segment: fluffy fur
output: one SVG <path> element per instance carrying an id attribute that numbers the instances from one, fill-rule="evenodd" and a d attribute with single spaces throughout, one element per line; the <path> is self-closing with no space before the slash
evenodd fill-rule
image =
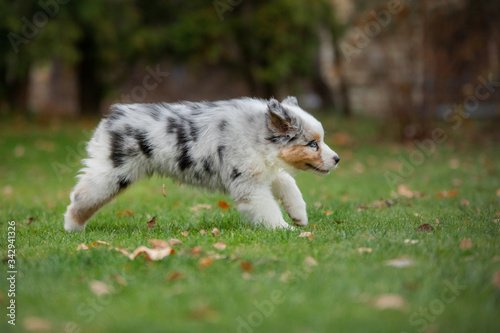
<path id="1" fill-rule="evenodd" d="M 182 182 L 228 193 L 237 205 L 238 210 L 250 221 L 256 225 L 261 223 L 270 228 L 291 228 L 284 220 L 275 198 L 281 201 L 287 213 L 297 225 L 307 225 L 306 205 L 292 175 L 302 170 L 325 174 L 337 166 L 340 157 L 323 142 L 324 131 L 320 123 L 312 116 L 300 108 L 295 97 L 289 97 L 281 103 L 274 99 L 266 100 L 247 98 L 215 102 L 159 104 L 117 104 L 112 106 L 110 115 L 101 121 L 87 147 L 89 158 L 83 160 L 84 167 L 79 175 L 79 180 L 70 196 L 71 202 L 65 214 L 65 229 L 69 231 L 80 231 L 95 212 L 134 182 L 154 174 L 174 178 Z"/>

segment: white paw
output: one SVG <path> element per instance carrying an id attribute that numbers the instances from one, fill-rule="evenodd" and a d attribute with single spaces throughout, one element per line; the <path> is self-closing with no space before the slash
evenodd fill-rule
<path id="1" fill-rule="evenodd" d="M 289 215 L 296 225 L 300 226 L 304 226 L 308 224 L 308 218 L 305 209 L 303 210 L 292 213 Z"/>
<path id="2" fill-rule="evenodd" d="M 67 211 L 64 215 L 65 220 L 64 229 L 69 232 L 79 232 L 84 230 L 85 229 L 85 225 L 81 225 L 76 222 L 70 217 L 68 212 Z"/>

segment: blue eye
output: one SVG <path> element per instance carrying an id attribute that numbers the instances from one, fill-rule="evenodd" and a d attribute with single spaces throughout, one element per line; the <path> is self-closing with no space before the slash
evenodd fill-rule
<path id="1" fill-rule="evenodd" d="M 314 140 L 310 142 L 306 145 L 309 146 L 317 150 L 318 148 L 318 143 Z"/>

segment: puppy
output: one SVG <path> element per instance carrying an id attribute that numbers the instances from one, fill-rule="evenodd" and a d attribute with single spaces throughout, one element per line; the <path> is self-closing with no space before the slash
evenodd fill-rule
<path id="1" fill-rule="evenodd" d="M 70 196 L 71 202 L 65 214 L 65 230 L 70 231 L 81 231 L 95 212 L 134 182 L 154 174 L 174 178 L 184 183 L 229 193 L 240 213 L 255 225 L 262 224 L 269 228 L 293 228 L 285 222 L 275 198 L 281 201 L 287 213 L 297 225 L 306 225 L 308 221 L 305 203 L 292 175 L 302 170 L 320 174 L 327 174 L 338 165 L 340 157 L 323 142 L 324 131 L 320 122 L 299 107 L 295 97 L 288 97 L 281 103 L 274 99 L 266 100 L 246 98 L 215 102 L 159 104 L 117 104 L 112 106 L 110 115 L 100 122 L 87 147 L 89 158 L 83 160 L 84 167 L 78 176 L 79 180 Z"/>

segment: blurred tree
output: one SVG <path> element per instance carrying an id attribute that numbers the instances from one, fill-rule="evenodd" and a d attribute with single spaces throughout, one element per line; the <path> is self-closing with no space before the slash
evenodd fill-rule
<path id="1" fill-rule="evenodd" d="M 234 71 L 235 75 L 241 75 L 256 96 L 268 97 L 278 94 L 279 88 L 285 87 L 290 91 L 300 80 L 314 78 L 317 74 L 318 32 L 321 26 L 333 31 L 336 27 L 331 2 L 326 0 L 310 2 L 304 0 L 248 1 L 221 0 L 210 2 L 200 0 L 155 2 L 135 0 L 89 0 L 85 1 L 51 0 L 36 2 L 25 0 L 16 1 L 0 0 L 0 33 L 11 38 L 4 38 L 0 43 L 0 98 L 13 109 L 26 109 L 26 92 L 30 66 L 56 59 L 76 69 L 79 91 L 79 107 L 82 112 L 98 112 L 101 103 L 107 92 L 125 78 L 134 64 L 147 62 L 156 63 L 166 58 L 194 66 L 219 65 Z M 26 35 L 30 24 L 34 27 L 34 33 Z"/>

